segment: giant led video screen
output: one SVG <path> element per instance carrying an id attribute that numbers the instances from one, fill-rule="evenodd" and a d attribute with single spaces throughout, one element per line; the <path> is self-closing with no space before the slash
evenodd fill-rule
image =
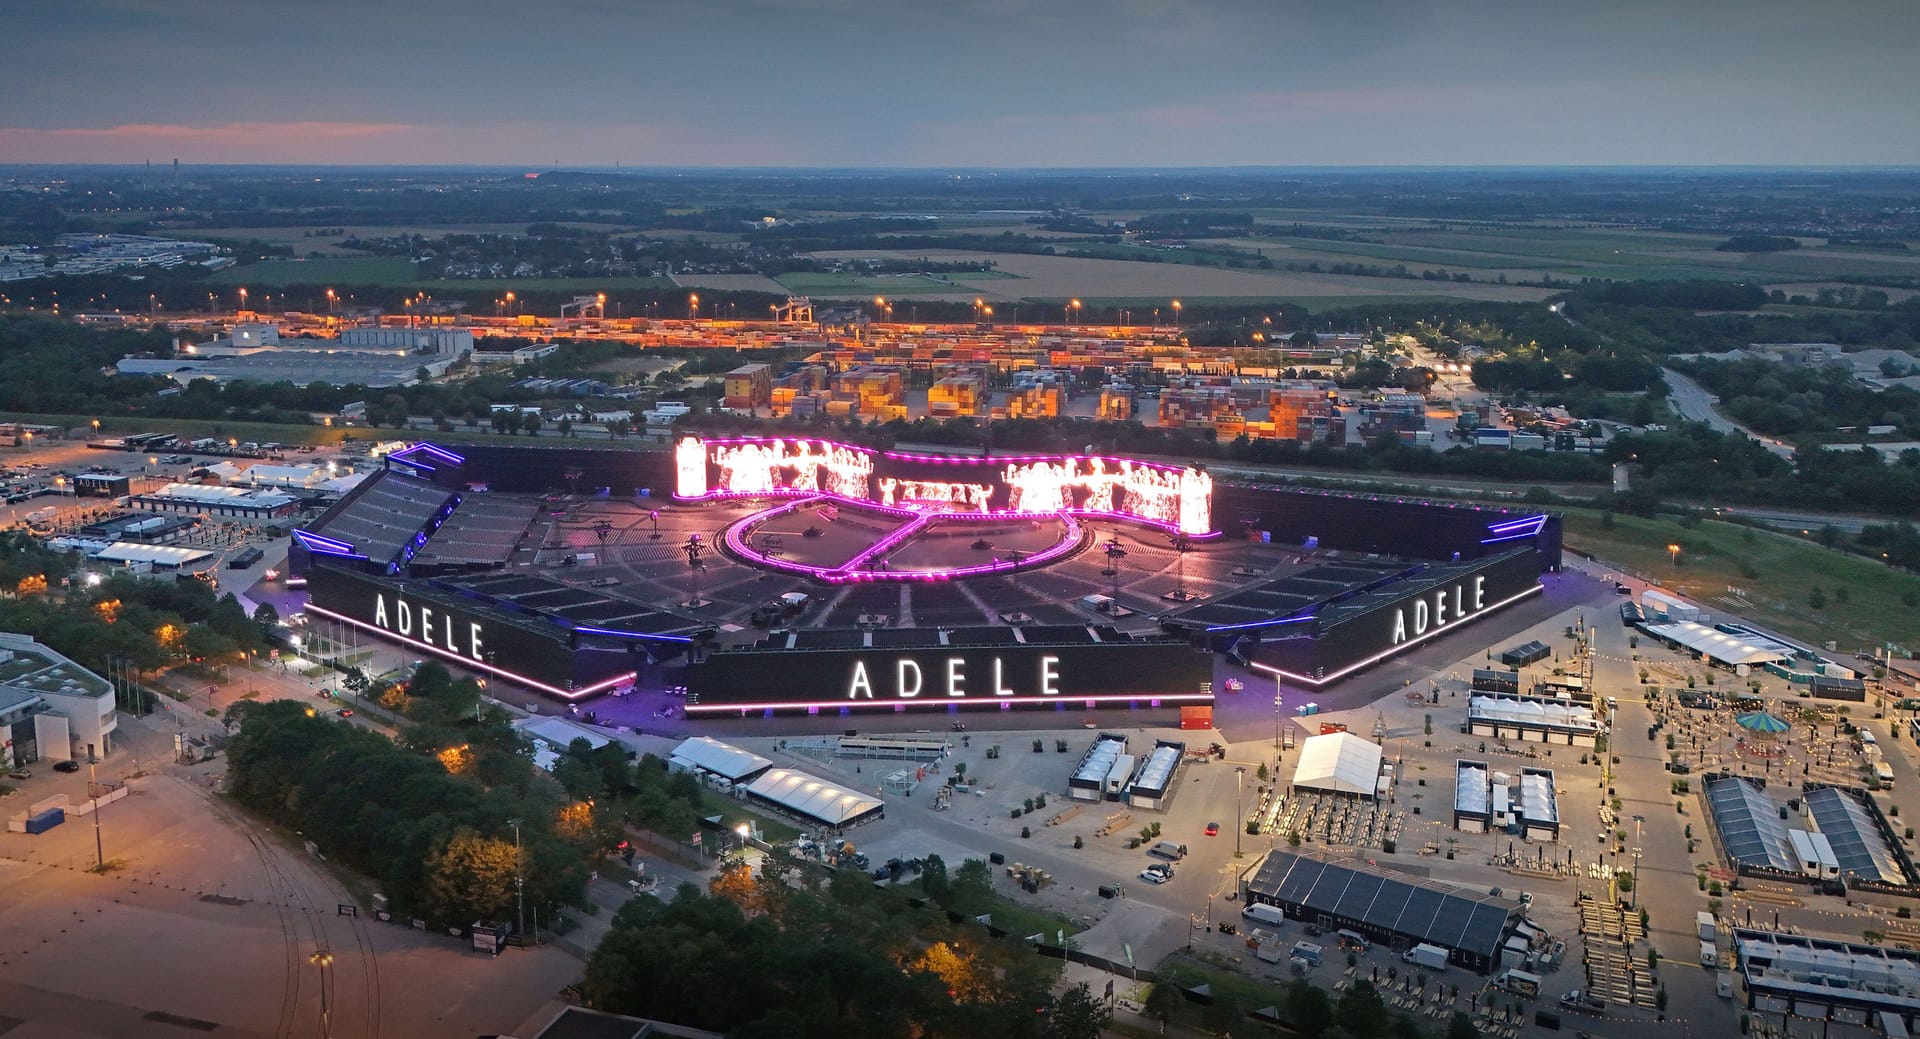
<path id="1" fill-rule="evenodd" d="M 828 441 L 797 438 L 685 439 L 675 446 L 676 497 L 685 500 L 764 497 L 819 497 L 908 512 L 938 512 L 977 516 L 1066 514 L 1133 520 L 1197 538 L 1213 534 L 1211 476 L 1198 466 L 1177 467 L 1107 456 L 958 457 L 880 451 Z"/>

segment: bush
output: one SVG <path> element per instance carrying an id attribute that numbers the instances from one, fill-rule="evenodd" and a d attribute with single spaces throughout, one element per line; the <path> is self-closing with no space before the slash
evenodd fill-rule
<path id="1" fill-rule="evenodd" d="M 1708 883 L 1707 889 L 1710 896 L 1715 897 L 1719 897 L 1722 893 L 1722 884 L 1717 880 L 1713 880 Z"/>
<path id="2" fill-rule="evenodd" d="M 1029 827 L 1023 825 L 1021 832 L 1021 837 L 1024 839 L 1028 839 L 1031 835 L 1031 831 Z"/>
<path id="3" fill-rule="evenodd" d="M 1386 838 L 1382 840 L 1381 849 L 1384 854 L 1394 854 L 1396 849 L 1396 842 L 1391 838 Z"/>
<path id="4" fill-rule="evenodd" d="M 1073 847 L 1076 849 L 1082 849 L 1084 845 L 1083 837 L 1076 835 L 1073 842 Z"/>
<path id="5" fill-rule="evenodd" d="M 1010 818 L 1017 819 L 1023 815 L 1023 809 L 1019 808 L 1011 808 Z"/>

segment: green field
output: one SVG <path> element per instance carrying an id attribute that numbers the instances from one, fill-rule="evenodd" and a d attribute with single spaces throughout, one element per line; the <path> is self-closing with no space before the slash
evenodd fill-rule
<path id="1" fill-rule="evenodd" d="M 831 273 L 811 273 L 802 272 L 782 275 L 775 280 L 796 294 L 852 294 L 881 297 L 893 294 L 911 294 L 923 296 L 930 293 L 964 293 L 972 291 L 968 286 L 917 275 L 901 276 L 880 276 Z"/>
<path id="2" fill-rule="evenodd" d="M 1734 613 L 1817 646 L 1834 639 L 1843 652 L 1892 641 L 1906 646 L 1920 642 L 1920 610 L 1906 605 L 1905 596 L 1920 596 L 1920 577 L 1865 558 L 1827 549 L 1807 541 L 1733 524 L 1707 521 L 1690 528 L 1675 520 L 1615 515 L 1613 530 L 1605 529 L 1597 511 L 1574 509 L 1565 512 L 1565 540 L 1571 548 L 1659 583 L 1716 613 Z M 1817 584 L 1828 602 L 1821 610 L 1809 608 L 1809 593 Z M 1670 562 L 1667 545 L 1681 545 L 1677 567 Z M 1740 589 L 1743 595 L 1730 594 L 1729 587 Z"/>
<path id="3" fill-rule="evenodd" d="M 499 279 L 436 279 L 419 277 L 412 262 L 398 257 L 345 256 L 304 260 L 274 260 L 229 268 L 215 273 L 211 279 L 215 284 L 268 288 L 276 288 L 294 284 L 315 285 L 370 286 L 424 290 L 451 295 L 466 293 L 477 295 L 507 291 L 577 291 L 582 292 L 673 288 L 671 281 L 651 276 Z"/>
<path id="4" fill-rule="evenodd" d="M 215 284 L 275 288 L 293 284 L 320 285 L 373 285 L 401 287 L 418 280 L 413 262 L 399 257 L 344 256 L 304 260 L 269 261 L 227 268 L 214 273 L 209 280 Z"/>

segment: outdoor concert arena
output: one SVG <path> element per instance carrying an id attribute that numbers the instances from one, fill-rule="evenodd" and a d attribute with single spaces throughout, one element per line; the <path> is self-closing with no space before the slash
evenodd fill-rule
<path id="1" fill-rule="evenodd" d="M 565 703 L 636 690 L 683 689 L 689 719 L 794 713 L 1155 710 L 1204 709 L 1255 680 L 1313 692 L 1530 598 L 1561 559 L 1559 518 L 1549 514 L 1389 496 L 1324 492 L 1219 480 L 1203 466 L 1094 455 L 966 455 L 884 450 L 810 437 L 680 438 L 668 447 L 560 444 L 414 445 L 386 456 L 384 469 L 294 536 L 290 570 L 307 581 L 311 622 L 342 637 L 387 641 Z"/>

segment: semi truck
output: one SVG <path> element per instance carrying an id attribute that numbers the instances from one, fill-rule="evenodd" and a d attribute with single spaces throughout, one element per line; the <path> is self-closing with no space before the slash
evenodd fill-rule
<path id="1" fill-rule="evenodd" d="M 1506 991 L 1527 998 L 1537 998 L 1540 992 L 1541 978 L 1536 974 L 1519 970 L 1510 969 L 1503 972 L 1496 980 L 1496 985 Z"/>

